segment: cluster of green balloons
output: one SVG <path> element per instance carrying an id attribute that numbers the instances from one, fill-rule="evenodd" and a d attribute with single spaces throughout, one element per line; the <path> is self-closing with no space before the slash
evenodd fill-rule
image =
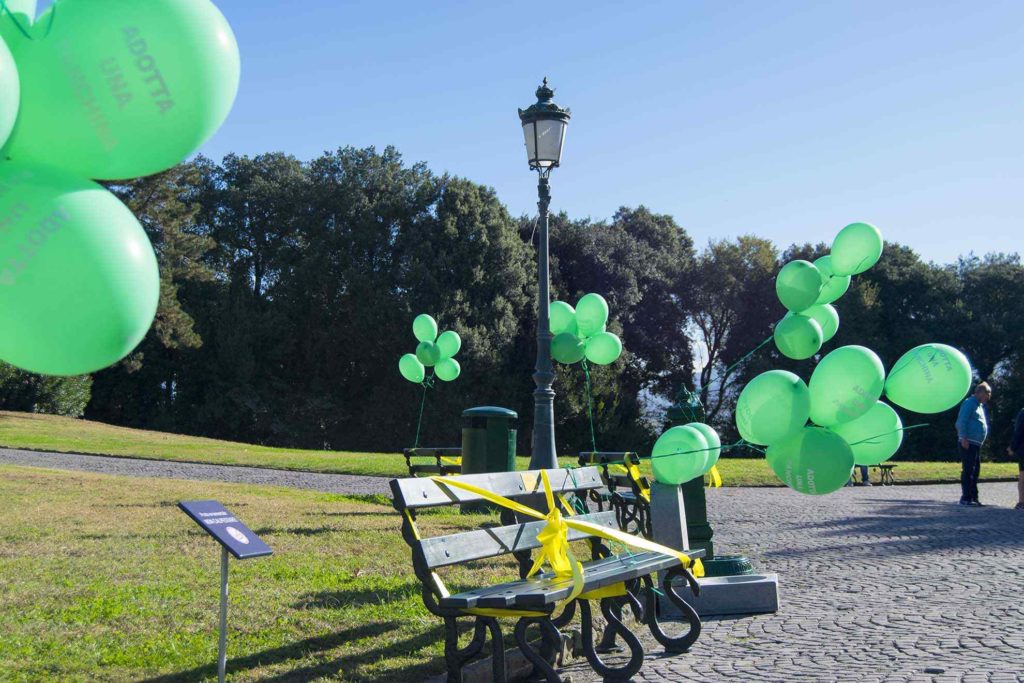
<path id="1" fill-rule="evenodd" d="M 849 288 L 852 275 L 862 273 L 875 264 L 881 256 L 884 245 L 881 232 L 871 224 L 858 222 L 848 225 L 839 232 L 833 242 L 830 254 L 820 257 L 812 263 L 805 260 L 795 260 L 788 263 L 781 269 L 776 279 L 776 292 L 780 301 L 788 310 L 786 316 L 776 324 L 774 334 L 775 347 L 785 356 L 797 360 L 807 359 L 815 355 L 837 332 L 839 325 L 838 313 L 832 303 L 839 299 Z"/>
<path id="2" fill-rule="evenodd" d="M 816 366 L 808 383 L 789 371 L 773 370 L 758 375 L 745 386 L 736 403 L 735 420 L 740 435 L 746 442 L 767 446 L 767 461 L 778 477 L 792 489 L 816 496 L 834 491 L 846 483 L 854 465 L 876 465 L 894 456 L 903 441 L 903 424 L 897 412 L 881 398 L 914 412 L 937 414 L 954 406 L 967 394 L 973 377 L 969 362 L 960 351 L 942 344 L 926 344 L 910 350 L 899 359 L 887 377 L 882 361 L 870 348 L 853 345 L 840 347 L 825 355 Z M 777 295 L 790 312 L 776 324 L 773 337 L 779 351 L 791 359 L 812 358 L 838 330 L 839 316 L 832 304 L 849 289 L 851 276 L 864 272 L 878 261 L 885 245 L 877 228 L 864 222 L 847 225 L 834 239 L 831 252 L 812 263 L 800 260 L 787 263 L 776 279 Z"/>
<path id="3" fill-rule="evenodd" d="M 160 292 L 157 262 L 145 232 L 130 211 L 108 191 L 91 180 L 126 179 L 162 171 L 184 160 L 222 124 L 236 96 L 240 71 L 237 43 L 224 17 L 209 0 L 57 0 L 34 24 L 35 0 L 6 0 L 0 9 L 0 212 L 0 359 L 35 373 L 72 376 L 98 370 L 122 359 L 143 339 L 155 315 Z"/>
<path id="4" fill-rule="evenodd" d="M 622 352 L 622 341 L 614 334 L 606 331 L 606 326 L 609 315 L 609 307 L 605 299 L 599 294 L 591 293 L 583 296 L 577 303 L 575 309 L 565 302 L 557 301 L 551 303 L 549 309 L 550 330 L 553 336 L 551 344 L 551 353 L 554 360 L 566 364 L 573 364 L 586 358 L 589 362 L 599 365 L 609 365 L 619 358 Z"/>
<path id="5" fill-rule="evenodd" d="M 816 366 L 807 385 L 791 371 L 773 370 L 760 374 L 745 386 L 736 402 L 735 419 L 741 437 L 750 443 L 768 446 L 767 462 L 783 482 L 802 493 L 823 494 L 836 490 L 847 481 L 854 465 L 876 465 L 894 456 L 903 441 L 903 423 L 893 408 L 879 399 L 884 396 L 900 407 L 919 413 L 938 413 L 953 407 L 968 393 L 972 379 L 971 365 L 963 353 L 950 346 L 932 343 L 915 347 L 898 359 L 887 379 L 882 360 L 866 346 L 843 346 L 826 355 Z"/>
<path id="6" fill-rule="evenodd" d="M 438 335 L 438 326 L 434 318 L 426 314 L 420 314 L 414 319 L 412 327 L 414 335 L 419 342 L 415 352 L 404 354 L 399 360 L 399 369 L 402 376 L 410 382 L 421 383 L 426 379 L 426 367 L 432 367 L 436 376 L 443 381 L 449 382 L 454 380 L 461 374 L 461 365 L 453 358 L 461 348 L 461 338 L 455 331 L 449 330 Z"/>
<path id="7" fill-rule="evenodd" d="M 706 423 L 692 422 L 686 425 L 672 427 L 661 435 L 652 449 L 652 467 L 654 476 L 657 481 L 664 484 L 677 485 L 685 483 L 703 475 L 716 465 L 721 453 L 721 440 L 716 431 Z"/>

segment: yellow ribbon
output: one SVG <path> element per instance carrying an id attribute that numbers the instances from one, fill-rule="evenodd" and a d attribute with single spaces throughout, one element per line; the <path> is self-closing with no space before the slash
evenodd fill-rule
<path id="1" fill-rule="evenodd" d="M 529 517 L 547 522 L 537 536 L 541 548 L 527 576 L 533 576 L 546 564 L 558 578 L 572 578 L 573 586 L 569 596 L 559 603 L 558 608 L 581 596 L 584 584 L 583 567 L 573 554 L 568 541 L 568 530 L 572 529 L 641 550 L 656 552 L 678 559 L 684 567 L 692 568 L 693 575 L 700 577 L 704 575 L 703 567 L 699 560 L 692 560 L 686 553 L 655 543 L 644 538 L 584 521 L 564 517 L 555 502 L 547 472 L 542 470 L 541 475 L 548 511 L 547 515 L 520 503 L 482 488 L 457 479 L 430 477 L 439 486 L 459 488 L 475 494 L 487 501 Z M 589 592 L 584 598 L 600 597 L 599 592 L 613 591 L 619 595 L 624 594 L 624 587 L 614 586 Z"/>
<path id="2" fill-rule="evenodd" d="M 644 482 L 638 465 L 634 463 L 630 463 L 628 467 L 628 472 L 633 482 L 635 482 L 640 495 L 646 502 L 650 503 L 650 489 L 644 485 Z"/>
<path id="3" fill-rule="evenodd" d="M 713 466 L 708 472 L 710 481 L 708 486 L 717 488 L 722 486 L 722 478 L 717 468 L 717 466 Z"/>
<path id="4" fill-rule="evenodd" d="M 440 459 L 442 463 L 461 466 L 461 457 L 457 458 L 452 458 L 444 456 L 441 456 Z"/>

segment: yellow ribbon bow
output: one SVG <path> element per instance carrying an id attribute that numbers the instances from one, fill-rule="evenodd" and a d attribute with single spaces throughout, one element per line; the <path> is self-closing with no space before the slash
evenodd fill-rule
<path id="1" fill-rule="evenodd" d="M 691 568 L 695 577 L 705 576 L 700 559 L 693 560 L 685 553 L 624 532 L 583 521 L 564 517 L 555 503 L 547 472 L 540 470 L 548 511 L 546 515 L 534 509 L 500 495 L 461 480 L 438 477 L 430 477 L 437 485 L 459 488 L 476 494 L 488 501 L 523 515 L 543 520 L 547 522 L 537 536 L 541 548 L 527 576 L 533 576 L 546 564 L 558 578 L 572 578 L 573 586 L 569 596 L 559 603 L 559 608 L 580 596 L 595 599 L 612 595 L 625 595 L 625 589 L 622 584 L 589 592 L 583 596 L 584 578 L 582 565 L 574 556 L 568 542 L 568 530 L 572 529 L 641 550 L 657 552 L 677 558 L 684 567 Z"/>

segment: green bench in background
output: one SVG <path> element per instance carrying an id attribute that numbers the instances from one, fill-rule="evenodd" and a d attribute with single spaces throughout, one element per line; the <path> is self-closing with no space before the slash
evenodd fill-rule
<path id="1" fill-rule="evenodd" d="M 449 448 L 424 448 L 410 448 L 404 449 L 403 454 L 406 460 L 410 477 L 439 475 L 444 476 L 462 474 L 462 449 L 457 447 Z"/>

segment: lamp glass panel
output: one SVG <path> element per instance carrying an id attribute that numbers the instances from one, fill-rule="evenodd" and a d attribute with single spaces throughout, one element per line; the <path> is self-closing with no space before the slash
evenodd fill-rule
<path id="1" fill-rule="evenodd" d="M 547 167 L 558 163 L 560 159 L 566 124 L 557 120 L 542 120 L 537 122 L 537 164 L 542 167 Z"/>
<path id="2" fill-rule="evenodd" d="M 536 126 L 536 122 L 523 123 L 523 127 L 525 142 L 529 161 L 531 165 L 535 163 L 537 153 L 535 132 Z"/>

